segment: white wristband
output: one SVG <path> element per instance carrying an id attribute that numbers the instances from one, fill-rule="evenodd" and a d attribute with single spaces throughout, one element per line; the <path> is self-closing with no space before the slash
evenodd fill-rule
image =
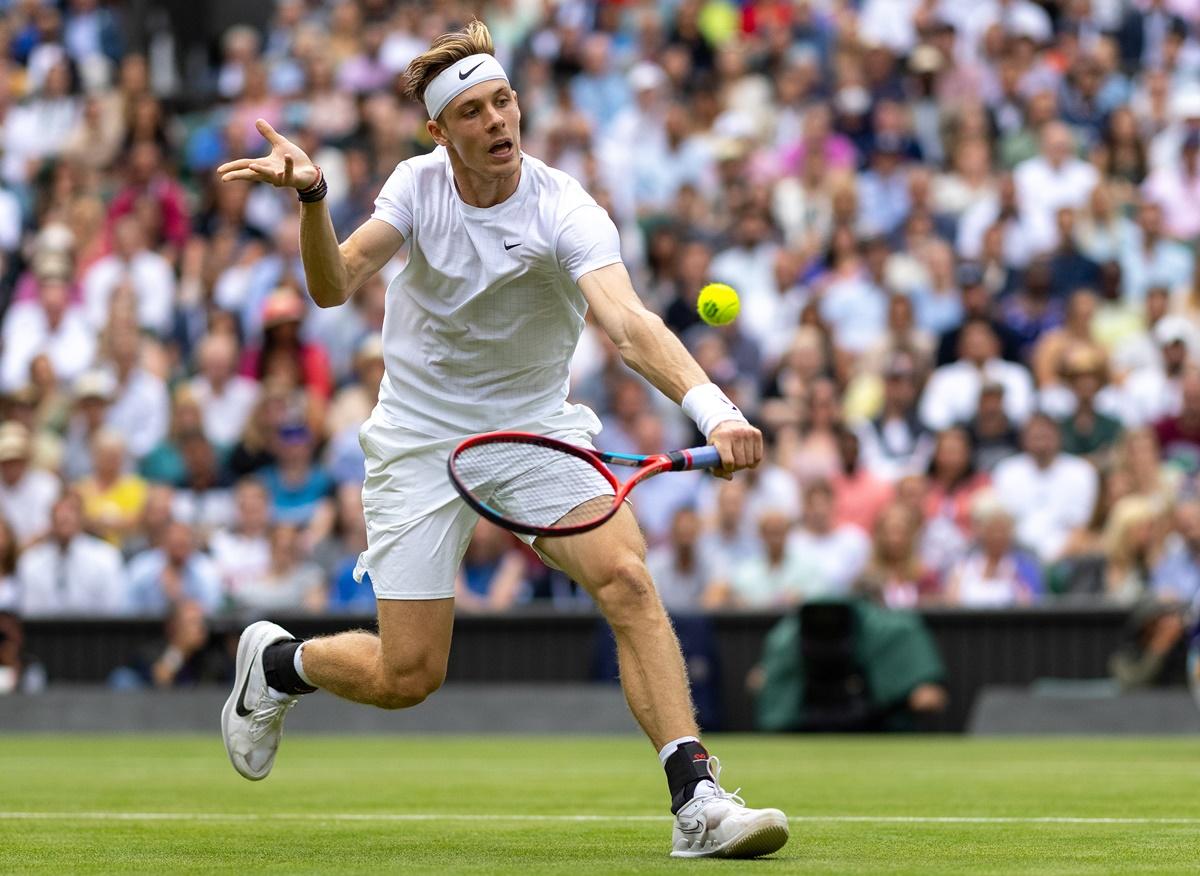
<path id="1" fill-rule="evenodd" d="M 711 433 L 720 423 L 731 420 L 746 422 L 746 418 L 718 386 L 712 383 L 696 385 L 686 393 L 681 404 L 683 410 L 695 423 L 707 440 Z"/>

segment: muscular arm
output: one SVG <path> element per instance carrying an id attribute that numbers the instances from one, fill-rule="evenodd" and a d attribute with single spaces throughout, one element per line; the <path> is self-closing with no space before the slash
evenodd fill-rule
<path id="1" fill-rule="evenodd" d="M 617 263 L 586 274 L 579 279 L 579 286 L 600 326 L 616 345 L 623 361 L 678 405 L 691 387 L 709 382 L 709 378 L 679 340 L 666 326 L 659 316 L 646 309 L 634 290 L 624 265 Z"/>
<path id="2" fill-rule="evenodd" d="M 623 361 L 674 402 L 679 404 L 691 388 L 711 382 L 704 371 L 659 316 L 647 310 L 635 291 L 624 264 L 616 263 L 580 276 L 578 284 L 601 327 L 617 347 Z M 741 419 L 732 419 L 720 423 L 708 436 L 710 443 L 720 451 L 724 468 L 714 472 L 728 478 L 734 470 L 756 466 L 762 459 L 763 443 L 761 432 Z"/>
<path id="3" fill-rule="evenodd" d="M 385 222 L 370 218 L 339 245 L 325 201 L 301 205 L 300 248 L 309 293 L 317 305 L 324 308 L 342 304 L 395 254 L 404 240 L 397 230 Z"/>

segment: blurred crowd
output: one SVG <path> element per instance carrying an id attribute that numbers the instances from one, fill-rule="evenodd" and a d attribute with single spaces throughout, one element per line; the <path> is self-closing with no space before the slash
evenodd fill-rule
<path id="1" fill-rule="evenodd" d="M 384 293 L 405 252 L 339 309 L 317 310 L 306 296 L 294 193 L 215 180 L 218 163 L 266 151 L 253 123 L 260 116 L 300 144 L 324 169 L 334 223 L 343 237 L 371 215 L 375 195 L 397 162 L 430 149 L 423 108 L 399 97 L 404 67 L 433 37 L 478 15 L 488 24 L 520 98 L 524 150 L 577 177 L 616 220 L 636 289 L 767 436 L 768 462 L 728 483 L 698 473 L 652 479 L 633 494 L 655 578 L 669 608 L 779 607 L 817 596 L 862 594 L 887 606 L 1000 607 L 1069 599 L 1186 606 L 1200 594 L 1200 271 L 1200 4 L 1193 0 L 741 0 L 501 0 L 493 3 L 276 0 L 266 28 L 230 27 L 200 67 L 131 40 L 130 5 L 93 0 L 0 0 L 0 422 L 0 605 L 28 615 L 164 614 L 194 603 L 202 614 L 372 611 L 371 587 L 351 575 L 365 542 L 358 429 L 378 397 Z M 602 415 L 601 448 L 653 453 L 701 441 L 681 413 L 624 366 L 604 334 L 589 324 L 572 364 L 572 396 Z M 480 525 L 456 585 L 461 611 L 500 611 L 532 601 L 577 605 L 586 599 L 501 530 Z M 742 317 L 718 330 L 699 321 L 695 296 L 706 281 L 726 281 L 741 292 Z"/>

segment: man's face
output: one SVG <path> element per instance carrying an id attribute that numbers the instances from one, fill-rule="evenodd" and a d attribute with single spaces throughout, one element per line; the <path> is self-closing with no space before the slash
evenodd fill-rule
<path id="1" fill-rule="evenodd" d="M 435 140 L 451 149 L 468 169 L 481 176 L 494 179 L 506 178 L 517 172 L 520 166 L 520 113 L 515 92 L 503 80 L 493 80 L 476 85 L 456 97 L 440 116 L 438 121 L 429 123 L 429 130 Z"/>
<path id="2" fill-rule="evenodd" d="M 690 510 L 683 510 L 677 513 L 672 523 L 671 537 L 674 544 L 678 547 L 694 547 L 699 533 L 699 522 L 696 513 Z"/>
<path id="3" fill-rule="evenodd" d="M 82 531 L 82 517 L 81 508 L 78 502 L 68 499 L 57 504 L 54 508 L 52 514 L 52 529 L 55 537 L 64 542 L 69 541 Z"/>
<path id="4" fill-rule="evenodd" d="M 1035 419 L 1030 422 L 1026 429 L 1024 441 L 1026 451 L 1039 462 L 1051 459 L 1057 454 L 1059 447 L 1059 437 L 1058 432 L 1054 425 L 1043 419 Z"/>

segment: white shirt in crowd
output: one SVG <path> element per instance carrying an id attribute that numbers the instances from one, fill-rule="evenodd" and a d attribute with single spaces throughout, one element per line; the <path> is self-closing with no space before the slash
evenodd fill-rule
<path id="1" fill-rule="evenodd" d="M 1083 208 L 1098 181 L 1098 172 L 1092 164 L 1076 158 L 1068 158 L 1057 170 L 1041 155 L 1019 163 L 1014 172 L 1014 181 L 1021 210 L 1021 220 L 1030 236 L 1035 253 L 1054 249 L 1058 237 L 1056 217 L 1057 210 L 1063 207 Z"/>
<path id="2" fill-rule="evenodd" d="M 206 377 L 198 376 L 190 382 L 190 388 L 201 409 L 203 430 L 208 440 L 216 446 L 229 446 L 235 444 L 241 437 L 246 424 L 256 405 L 259 395 L 259 383 L 242 375 L 233 375 L 218 392 Z"/>
<path id="3" fill-rule="evenodd" d="M 650 550 L 647 555 L 646 564 L 663 604 L 669 612 L 686 614 L 700 612 L 701 598 L 708 587 L 716 578 L 711 567 L 703 562 L 702 555 L 698 555 L 690 570 L 683 571 L 676 562 L 676 548 L 669 544 L 663 544 Z"/>
<path id="4" fill-rule="evenodd" d="M 106 424 L 120 431 L 125 438 L 127 451 L 136 459 L 144 457 L 164 439 L 168 430 L 170 414 L 170 400 L 165 381 L 150 372 L 137 368 L 129 374 L 124 384 L 117 389 L 117 395 L 105 416 Z"/>
<path id="5" fill-rule="evenodd" d="M 135 292 L 139 326 L 164 337 L 171 329 L 176 287 L 175 276 L 170 264 L 164 257 L 150 250 L 140 250 L 128 261 L 114 253 L 101 258 L 89 268 L 82 280 L 84 305 L 89 322 L 97 332 L 108 324 L 110 300 L 115 289 L 127 279 Z"/>
<path id="6" fill-rule="evenodd" d="M 58 615 L 76 615 L 89 616 L 117 614 L 125 610 L 126 594 L 126 580 L 120 552 L 109 542 L 81 533 L 71 540 L 65 551 L 55 541 L 44 541 L 25 550 L 18 561 L 17 575 L 20 591 L 21 613 L 27 617 Z"/>
<path id="7" fill-rule="evenodd" d="M 958 361 L 937 368 L 931 376 L 922 395 L 919 412 L 922 422 L 930 429 L 936 432 L 973 418 L 977 412 L 980 391 L 985 381 L 999 384 L 1004 388 L 1003 404 L 1005 412 L 1014 423 L 1023 423 L 1033 411 L 1034 399 L 1034 385 L 1028 370 L 1019 364 L 996 358 L 986 361 L 981 369 L 967 361 Z"/>
<path id="8" fill-rule="evenodd" d="M 96 349 L 96 333 L 87 323 L 81 311 L 74 307 L 68 308 L 57 329 L 52 331 L 40 303 L 34 300 L 15 302 L 5 316 L 3 330 L 3 352 L 0 356 L 0 383 L 5 391 L 13 391 L 24 387 L 29 381 L 29 367 L 33 359 L 42 352 L 48 355 L 56 376 L 61 383 L 69 384 L 93 363 Z"/>
<path id="9" fill-rule="evenodd" d="M 0 188 L 0 252 L 12 253 L 16 250 L 20 242 L 22 223 L 22 219 L 20 202 L 14 193 L 4 188 Z"/>
<path id="10" fill-rule="evenodd" d="M 801 528 L 789 536 L 788 547 L 789 554 L 803 558 L 818 569 L 825 583 L 824 593 L 844 595 L 849 592 L 865 568 L 869 558 L 871 546 L 869 536 L 858 527 L 850 524 L 836 526 L 829 534 L 820 535 Z"/>
<path id="11" fill-rule="evenodd" d="M 439 147 L 431 153 L 401 162 L 383 186 L 371 218 L 391 224 L 410 244 L 408 263 L 388 288 L 388 299 L 399 304 L 387 308 L 382 332 L 386 371 L 380 390 L 379 411 L 385 420 L 426 436 L 447 437 L 534 422 L 569 411 L 594 426 L 594 415 L 566 404 L 569 363 L 584 324 L 586 302 L 576 283 L 584 274 L 621 261 L 618 231 L 606 212 L 569 176 L 525 154 L 517 190 L 505 201 L 488 209 L 468 205 L 459 197 L 445 148 Z"/>
<path id="12" fill-rule="evenodd" d="M 61 484 L 58 478 L 45 470 L 29 468 L 15 485 L 9 486 L 0 480 L 0 511 L 11 528 L 19 544 L 26 544 L 47 532 L 50 526 L 51 510 L 61 491 Z"/>
<path id="13" fill-rule="evenodd" d="M 1095 469 L 1081 458 L 1068 454 L 1059 454 L 1047 468 L 1040 469 L 1029 454 L 1023 453 L 1000 462 L 994 471 L 993 480 L 998 499 L 1015 520 L 1017 541 L 1037 554 L 1042 563 L 1050 563 L 1058 559 L 1069 535 L 1075 529 L 1086 524 L 1092 516 L 1098 492 L 1098 477 Z"/>
<path id="14" fill-rule="evenodd" d="M 1147 367 L 1139 370 L 1130 375 L 1122 389 L 1123 404 L 1120 418 L 1127 428 L 1136 428 L 1143 425 L 1150 425 L 1164 418 L 1178 415 L 1182 408 L 1182 396 L 1179 377 L 1169 377 L 1160 367 Z"/>
<path id="15" fill-rule="evenodd" d="M 228 529 L 218 529 L 209 537 L 209 552 L 214 562 L 225 592 L 237 599 L 242 589 L 267 574 L 270 567 L 270 544 L 266 536 L 251 536 Z"/>

